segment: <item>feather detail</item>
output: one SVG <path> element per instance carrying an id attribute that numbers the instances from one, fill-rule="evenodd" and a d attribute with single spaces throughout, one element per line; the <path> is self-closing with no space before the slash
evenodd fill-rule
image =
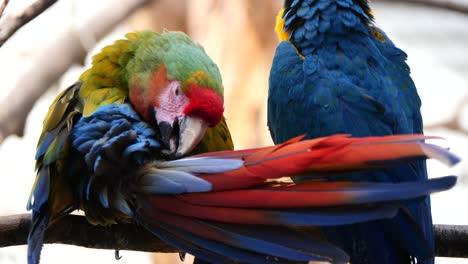
<path id="1" fill-rule="evenodd" d="M 212 183 L 215 191 L 250 187 L 264 183 L 266 179 L 272 179 L 299 174 L 306 176 L 317 174 L 322 177 L 328 174 L 333 173 L 395 166 L 409 161 L 430 158 L 435 158 L 443 161 L 450 165 L 457 163 L 459 159 L 447 150 L 424 142 L 424 140 L 434 138 L 421 135 L 405 135 L 377 137 L 351 138 L 345 135 L 337 135 L 328 137 L 300 141 L 302 137 L 294 138 L 282 144 L 269 147 L 238 151 L 227 151 L 203 154 L 195 157 L 234 159 L 243 160 L 243 167 L 215 174 L 206 173 L 200 177 Z"/>
<path id="2" fill-rule="evenodd" d="M 99 200 L 101 204 L 104 208 L 109 208 L 109 207 L 108 190 L 107 186 L 102 187 L 104 188 L 99 193 Z"/>
<path id="3" fill-rule="evenodd" d="M 177 160 L 169 161 L 157 161 L 153 163 L 154 166 L 161 169 L 168 169 L 182 171 L 190 173 L 219 173 L 240 168 L 243 164 L 244 161 L 231 159 L 233 160 L 210 158 L 185 158 Z"/>
<path id="4" fill-rule="evenodd" d="M 122 213 L 127 216 L 131 216 L 133 215 L 133 211 L 130 206 L 126 200 L 124 196 L 121 192 L 116 192 L 118 193 L 115 193 L 113 198 L 112 201 L 112 207 L 116 209 Z"/>
<path id="5" fill-rule="evenodd" d="M 212 188 L 211 183 L 208 182 L 190 173 L 183 171 L 164 169 L 148 168 L 143 174 L 140 180 L 140 188 L 143 192 L 153 194 L 177 194 L 189 192 L 209 192 Z"/>
<path id="6" fill-rule="evenodd" d="M 260 258 L 255 254 L 249 251 L 238 250 L 238 249 L 208 240 L 190 233 L 175 229 L 172 226 L 161 223 L 153 219 L 149 219 L 142 217 L 141 224 L 164 241 L 169 244 L 186 252 L 192 253 L 194 255 L 211 263 L 255 263 L 270 264 L 276 262 L 269 261 L 265 258 Z M 282 262 L 285 263 L 292 263 L 290 262 Z"/>
<path id="7" fill-rule="evenodd" d="M 369 183 L 347 182 L 322 182 L 308 181 L 296 184 L 288 184 L 282 183 L 262 188 L 257 189 L 235 190 L 195 194 L 187 194 L 179 195 L 178 199 L 182 200 L 194 205 L 246 208 L 290 208 L 330 206 L 371 203 L 376 202 L 385 202 L 410 199 L 449 189 L 455 185 L 456 181 L 456 176 L 448 176 L 424 181 L 393 183 Z"/>
<path id="8" fill-rule="evenodd" d="M 49 214 L 47 212 L 46 206 L 42 207 L 40 213 L 39 211 L 33 212 L 32 217 L 32 226 L 30 232 L 28 236 L 28 263 L 33 263 L 31 264 L 39 263 L 40 259 L 40 256 L 43 245 L 44 236 L 48 225 L 51 219 Z"/>
<path id="9" fill-rule="evenodd" d="M 206 260 L 227 263 L 283 263 L 315 261 L 326 261 L 334 263 L 347 263 L 350 259 L 342 250 L 324 241 L 319 233 L 310 234 L 296 232 L 286 226 L 326 226 L 341 225 L 394 217 L 400 207 L 390 204 L 369 204 L 369 202 L 377 202 L 391 200 L 403 200 L 452 186 L 455 182 L 455 177 L 446 177 L 421 183 L 380 184 L 355 184 L 360 187 L 368 187 L 369 194 L 364 191 L 356 191 L 364 197 L 360 202 L 365 204 L 347 206 L 347 200 L 338 206 L 322 208 L 301 204 L 309 208 L 299 209 L 294 202 L 283 208 L 282 203 L 277 206 L 257 200 L 268 197 L 257 197 L 252 204 L 236 203 L 235 197 L 248 200 L 253 197 L 242 194 L 243 190 L 170 196 L 154 196 L 141 202 L 145 205 L 138 211 L 138 221 L 157 236 L 172 245 Z M 275 185 L 268 187 L 283 190 L 293 189 L 292 193 L 303 192 L 307 190 L 333 191 L 342 187 L 352 192 L 353 185 L 349 183 L 318 183 L 311 182 L 290 186 Z M 218 196 L 207 197 L 201 202 L 195 198 L 213 194 Z M 389 194 L 392 188 L 401 188 L 400 193 Z M 276 198 L 278 195 L 269 190 L 268 198 Z M 222 196 L 226 193 L 235 194 L 229 200 Z M 277 209 L 262 209 L 264 207 Z M 290 206 L 294 209 L 286 208 Z"/>
<path id="10" fill-rule="evenodd" d="M 458 163 L 460 160 L 460 158 L 453 154 L 448 151 L 448 149 L 443 148 L 439 146 L 431 144 L 422 144 L 421 147 L 425 154 L 427 156 L 440 161 L 448 166 L 451 166 Z"/>
<path id="11" fill-rule="evenodd" d="M 273 209 L 253 208 L 243 208 L 210 206 L 196 205 L 178 198 L 170 196 L 154 196 L 150 201 L 153 207 L 168 212 L 189 217 L 193 217 L 208 220 L 229 223 L 267 225 L 320 226 L 341 225 L 392 217 L 396 214 L 398 208 L 388 205 L 368 206 L 341 208 L 307 208 L 301 209 L 297 208 L 280 210 Z"/>
<path id="12" fill-rule="evenodd" d="M 161 211 L 152 210 L 150 211 L 145 211 L 147 223 L 153 223 L 157 221 L 173 233 L 179 233 L 209 250 L 242 261 L 251 261 L 248 263 L 289 263 L 289 261 L 297 261 L 306 262 L 311 260 L 322 261 L 334 261 L 345 262 L 349 259 L 344 252 L 330 244 L 316 237 L 297 232 L 290 228 L 284 227 L 274 227 L 256 226 L 254 229 L 248 226 L 238 226 L 204 221 L 185 217 Z M 258 259 L 245 259 L 246 255 L 250 258 L 257 257 L 262 257 Z M 228 252 L 218 250 L 221 248 L 228 249 Z M 247 249 L 250 253 L 242 251 Z"/>

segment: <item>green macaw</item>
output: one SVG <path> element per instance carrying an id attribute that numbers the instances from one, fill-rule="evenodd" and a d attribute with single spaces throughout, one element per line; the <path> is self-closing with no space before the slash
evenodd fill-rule
<path id="1" fill-rule="evenodd" d="M 108 225 L 124 222 L 134 222 L 181 251 L 191 253 L 199 259 L 213 263 L 305 263 L 312 259 L 346 263 L 350 259 L 341 249 L 324 241 L 320 233 L 301 234 L 290 227 L 340 225 L 392 217 L 398 212 L 398 206 L 390 202 L 419 197 L 452 187 L 455 183 L 454 176 L 431 180 L 422 183 L 380 184 L 331 183 L 323 182 L 293 184 L 277 180 L 286 175 L 319 175 L 324 176 L 357 169 L 371 169 L 434 156 L 453 163 L 458 160 L 446 150 L 422 142 L 426 137 L 419 135 L 356 139 L 340 135 L 306 141 L 296 138 L 280 145 L 258 149 L 233 151 L 233 145 L 223 114 L 223 87 L 218 69 L 201 47 L 183 33 L 142 31 L 128 34 L 93 57 L 92 67 L 82 74 L 79 81 L 60 94 L 50 107 L 37 148 L 36 159 L 37 176 L 28 205 L 32 212 L 32 226 L 28 239 L 28 263 L 38 264 L 45 231 L 49 225 L 76 209 L 83 210 L 88 221 L 93 224 Z"/>
<path id="2" fill-rule="evenodd" d="M 44 231 L 49 222 L 78 208 L 82 208 L 86 213 L 87 220 L 94 224 L 110 224 L 130 218 L 127 212 L 128 205 L 122 204 L 120 210 L 102 207 L 95 208 L 93 199 L 84 202 L 80 197 L 84 187 L 82 181 L 89 181 L 89 175 L 83 175 L 82 168 L 86 167 L 82 155 L 74 149 L 71 138 L 75 123 L 81 118 L 91 116 L 101 106 L 130 103 L 143 120 L 158 127 L 157 131 L 160 142 L 155 142 L 150 146 L 157 149 L 161 143 L 165 148 L 160 155 L 178 157 L 189 154 L 223 150 L 233 150 L 233 143 L 223 113 L 223 86 L 218 68 L 205 53 L 202 47 L 194 43 L 185 34 L 176 32 L 166 32 L 159 34 L 149 31 L 127 33 L 126 38 L 106 47 L 92 59 L 92 66 L 79 77 L 79 81 L 59 94 L 51 106 L 44 121 L 43 131 L 38 142 L 36 157 L 36 168 L 38 172 L 28 204 L 28 210 L 32 208 L 34 226 L 29 238 L 32 250 L 37 250 L 34 245 L 41 247 Z M 39 252 L 30 250 L 30 257 L 37 261 Z"/>

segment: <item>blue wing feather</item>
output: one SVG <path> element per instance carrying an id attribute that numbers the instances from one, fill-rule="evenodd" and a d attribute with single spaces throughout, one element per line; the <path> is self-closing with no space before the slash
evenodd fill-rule
<path id="1" fill-rule="evenodd" d="M 348 262 L 348 257 L 343 251 L 324 241 L 319 240 L 315 237 L 302 234 L 286 227 L 246 226 L 237 226 L 200 220 L 169 214 L 172 219 L 172 223 L 163 217 L 168 213 L 160 211 L 155 214 L 163 218 L 145 216 L 144 212 L 140 212 L 143 225 L 168 243 L 180 243 L 187 239 L 191 243 L 196 242 L 190 247 L 183 248 L 188 252 L 194 254 L 202 252 L 199 256 L 211 262 L 216 255 L 227 257 L 233 261 L 244 263 L 306 263 L 311 260 L 326 261 L 332 261 L 343 263 Z M 184 222 L 184 228 L 173 225 L 174 221 Z M 223 262 L 213 262 L 216 263 L 228 263 L 229 261 Z M 197 230 L 193 232 L 189 231 L 195 228 Z"/>

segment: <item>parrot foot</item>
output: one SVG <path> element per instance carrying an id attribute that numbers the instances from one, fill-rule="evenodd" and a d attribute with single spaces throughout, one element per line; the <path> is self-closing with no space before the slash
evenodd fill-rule
<path id="1" fill-rule="evenodd" d="M 116 249 L 115 252 L 115 258 L 116 260 L 120 260 L 122 257 L 122 255 L 121 257 L 118 249 Z"/>
<path id="2" fill-rule="evenodd" d="M 179 259 L 183 262 L 184 262 L 186 257 L 186 253 L 184 252 L 179 252 Z"/>

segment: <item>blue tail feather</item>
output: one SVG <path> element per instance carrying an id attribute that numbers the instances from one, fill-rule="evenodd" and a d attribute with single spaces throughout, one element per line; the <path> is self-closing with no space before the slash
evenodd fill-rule
<path id="1" fill-rule="evenodd" d="M 40 212 L 36 211 L 33 211 L 32 216 L 32 226 L 28 238 L 28 264 L 39 264 L 41 251 L 43 246 L 43 242 L 46 230 L 50 221 L 50 214 L 43 212 L 46 211 L 43 206 Z"/>
<path id="2" fill-rule="evenodd" d="M 210 240 L 201 237 L 188 232 L 183 231 L 169 225 L 161 223 L 155 220 L 151 220 L 145 219 L 142 223 L 147 229 L 167 243 L 181 250 L 192 254 L 210 263 L 257 263 L 261 264 L 288 263 L 293 263 L 289 261 L 277 259 L 268 259 L 266 256 L 258 254 L 252 251 L 243 250 Z"/>
<path id="3" fill-rule="evenodd" d="M 185 247 L 181 249 L 195 255 L 200 250 L 222 255 L 235 260 L 247 263 L 275 263 L 302 262 L 306 263 L 311 260 L 324 261 L 332 261 L 338 263 L 346 263 L 348 260 L 346 253 L 330 244 L 311 235 L 309 236 L 295 231 L 286 227 L 278 226 L 271 227 L 265 226 L 239 225 L 224 224 L 194 219 L 176 215 L 168 214 L 187 224 L 187 228 L 183 230 L 171 224 L 170 220 L 155 219 L 150 216 L 145 216 L 144 212 L 139 215 L 143 220 L 143 225 L 157 235 L 161 234 L 161 228 L 173 234 L 171 236 L 166 233 L 162 235 L 166 238 L 170 236 L 172 241 L 165 241 L 171 243 L 180 243 L 181 238 L 189 241 L 194 244 L 190 247 Z M 189 231 L 192 228 L 196 228 L 197 232 L 205 233 L 209 237 L 217 237 L 216 241 L 202 237 Z M 203 254 L 197 256 L 212 262 L 209 256 L 203 256 Z M 161 216 L 168 213 L 160 211 L 154 214 Z"/>

